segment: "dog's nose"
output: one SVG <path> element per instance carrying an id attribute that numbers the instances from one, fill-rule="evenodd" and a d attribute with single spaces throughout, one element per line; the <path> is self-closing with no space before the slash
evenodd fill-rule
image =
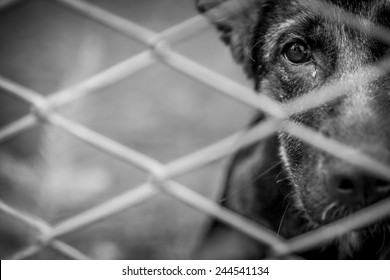
<path id="1" fill-rule="evenodd" d="M 328 172 L 327 176 L 328 186 L 331 192 L 331 194 L 336 200 L 346 204 L 351 204 L 368 205 L 378 201 L 390 195 L 390 183 L 386 181 L 358 171 L 347 171 L 340 169 Z"/>

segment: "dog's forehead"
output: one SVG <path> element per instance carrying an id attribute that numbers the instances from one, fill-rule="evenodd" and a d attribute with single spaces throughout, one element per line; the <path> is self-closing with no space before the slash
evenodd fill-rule
<path id="1" fill-rule="evenodd" d="M 321 13 L 321 9 L 324 9 L 323 5 L 321 8 L 316 7 L 316 3 L 330 4 L 337 8 L 333 11 L 336 11 L 338 8 L 340 11 L 352 13 L 356 15 L 372 21 L 372 22 L 390 27 L 389 15 L 390 13 L 390 0 L 363 1 L 357 0 L 296 0 L 292 1 L 299 9 L 304 8 L 311 10 L 311 12 L 316 13 Z"/>
<path id="2" fill-rule="evenodd" d="M 382 9 L 388 7 L 390 2 L 389 0 L 380 0 L 374 1 L 370 0 L 366 1 L 356 0 L 321 0 L 338 6 L 350 12 L 352 12 L 358 14 L 369 14 L 373 11 Z"/>
<path id="3" fill-rule="evenodd" d="M 322 0 L 325 2 L 331 3 L 351 12 L 357 13 L 361 13 L 367 11 L 371 8 L 377 5 L 381 5 L 385 4 L 386 1 L 380 1 L 382 0 L 376 1 L 372 1 L 350 0 Z"/>
<path id="4" fill-rule="evenodd" d="M 333 29 L 343 29 L 343 26 L 347 25 L 344 21 L 346 13 L 351 13 L 365 20 L 365 26 L 369 21 L 374 25 L 381 25 L 390 28 L 390 0 L 368 1 L 344 0 L 295 0 L 291 1 L 281 1 L 276 11 L 277 16 L 272 19 L 269 25 L 271 32 L 267 35 L 272 43 L 276 43 L 276 39 L 282 34 L 296 30 L 307 30 L 321 23 L 326 23 L 328 31 L 332 32 Z M 324 8 L 326 11 L 327 16 L 324 16 Z"/>

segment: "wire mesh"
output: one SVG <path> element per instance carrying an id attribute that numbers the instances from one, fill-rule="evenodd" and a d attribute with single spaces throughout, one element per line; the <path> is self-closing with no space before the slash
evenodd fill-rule
<path id="1" fill-rule="evenodd" d="M 390 180 L 390 167 L 369 157 L 361 152 L 335 140 L 326 138 L 310 128 L 290 121 L 288 116 L 317 107 L 340 97 L 351 84 L 340 82 L 314 91 L 288 104 L 280 104 L 264 95 L 255 95 L 252 90 L 203 66 L 171 49 L 171 45 L 190 37 L 210 26 L 203 17 L 198 15 L 160 33 L 156 33 L 144 27 L 82 0 L 56 0 L 55 2 L 139 41 L 147 47 L 145 51 L 122 62 L 74 86 L 45 97 L 38 93 L 0 76 L 0 87 L 31 106 L 31 113 L 17 120 L 0 130 L 0 142 L 7 140 L 42 122 L 58 127 L 82 141 L 113 157 L 138 168 L 150 175 L 150 180 L 131 190 L 84 212 L 53 225 L 15 209 L 0 201 L 0 211 L 36 230 L 36 242 L 9 257 L 19 259 L 26 258 L 39 252 L 43 247 L 48 246 L 66 256 L 75 259 L 86 259 L 90 258 L 77 249 L 57 239 L 66 234 L 80 230 L 124 210 L 146 201 L 161 191 L 193 208 L 209 215 L 270 246 L 276 256 L 283 256 L 311 248 L 316 245 L 381 219 L 390 214 L 390 198 L 322 228 L 288 240 L 276 236 L 274 232 L 239 215 L 198 194 L 187 187 L 175 181 L 175 177 L 191 172 L 207 164 L 228 156 L 241 148 L 282 130 L 286 131 L 313 146 L 362 168 L 386 180 Z M 77 101 L 95 91 L 115 83 L 152 65 L 159 61 L 197 81 L 213 88 L 222 94 L 246 105 L 265 112 L 270 118 L 249 130 L 242 131 L 205 148 L 177 159 L 167 164 L 162 163 L 60 115 L 55 109 Z M 301 1 L 322 12 L 322 16 L 332 20 L 336 13 L 340 19 L 340 13 L 346 24 L 389 45 L 390 31 L 368 24 L 357 17 L 334 6 L 317 1 Z M 362 84 L 366 81 L 365 73 L 369 71 L 379 76 L 387 74 L 390 70 L 389 58 L 386 58 L 375 65 L 354 74 Z M 11 0 L 0 2 L 0 9 L 4 9 L 20 1 Z M 233 1 L 235 10 L 243 6 L 241 1 Z"/>

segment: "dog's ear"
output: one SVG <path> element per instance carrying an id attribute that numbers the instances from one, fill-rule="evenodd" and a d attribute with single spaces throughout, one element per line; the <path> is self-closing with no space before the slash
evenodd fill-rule
<path id="1" fill-rule="evenodd" d="M 253 43 L 253 38 L 257 24 L 261 3 L 266 1 L 258 0 L 196 0 L 196 4 L 199 11 L 205 15 L 216 27 L 220 31 L 222 41 L 231 47 L 231 49 L 234 59 L 239 63 L 243 64 L 246 71 L 249 76 L 252 76 L 250 64 L 248 61 Z"/>

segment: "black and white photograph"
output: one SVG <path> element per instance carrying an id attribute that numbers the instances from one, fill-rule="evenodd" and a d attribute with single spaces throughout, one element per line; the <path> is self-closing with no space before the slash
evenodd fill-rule
<path id="1" fill-rule="evenodd" d="M 299 262 L 310 260 L 369 260 L 382 261 L 390 259 L 390 1 L 320 0 L 0 0 L 0 259 L 6 261 L 90 260 L 163 261 L 183 260 L 201 262 L 237 260 L 240 265 L 215 268 L 215 277 L 270 277 L 279 267 L 260 266 L 268 261 Z M 123 268 L 123 275 L 139 275 L 129 265 Z M 254 267 L 241 265 L 245 260 L 259 263 Z"/>

